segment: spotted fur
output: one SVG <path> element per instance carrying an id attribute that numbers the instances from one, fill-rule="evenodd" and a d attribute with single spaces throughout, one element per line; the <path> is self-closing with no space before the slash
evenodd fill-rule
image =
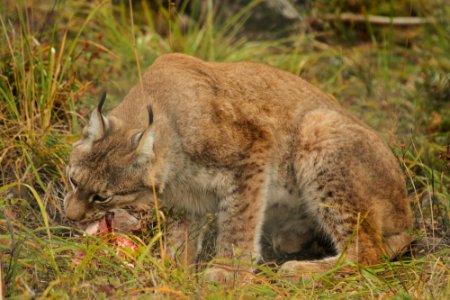
<path id="1" fill-rule="evenodd" d="M 389 148 L 376 132 L 355 118 L 324 93 L 296 76 L 262 64 L 250 63 L 214 63 L 179 54 L 168 54 L 157 59 L 123 101 L 105 117 L 100 110 L 94 113 L 82 139 L 74 146 L 68 169 L 68 175 L 74 183 L 74 191 L 69 192 L 65 200 L 65 210 L 67 218 L 86 224 L 104 215 L 106 211 L 120 208 L 147 209 L 152 196 L 151 185 L 155 183 L 159 199 L 164 205 L 184 211 L 186 216 L 182 224 L 194 224 L 210 213 L 217 214 L 217 232 L 215 243 L 215 258 L 231 258 L 237 255 L 244 261 L 259 261 L 282 257 L 290 258 L 280 269 L 285 272 L 322 272 L 332 267 L 339 256 L 368 265 L 376 263 L 384 256 L 393 257 L 410 242 L 408 231 L 411 227 L 411 211 L 406 195 L 404 178 L 396 160 Z M 219 281 L 227 280 L 230 272 L 215 267 L 208 270 L 208 279 Z M 181 234 L 168 233 L 176 241 Z M 313 253 L 310 257 L 294 253 Z M 151 108 L 150 126 L 147 107 Z M 321 250 L 331 248 L 328 254 Z"/>

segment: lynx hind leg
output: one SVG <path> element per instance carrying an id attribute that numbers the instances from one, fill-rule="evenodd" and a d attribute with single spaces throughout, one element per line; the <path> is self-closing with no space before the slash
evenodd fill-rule
<path id="1" fill-rule="evenodd" d="M 338 266 L 338 262 L 342 259 L 342 261 L 352 261 L 360 263 L 364 265 L 371 265 L 379 261 L 383 253 L 380 243 L 375 240 L 376 233 L 368 234 L 361 224 L 356 224 L 352 227 L 349 223 L 349 226 L 340 225 L 346 228 L 347 233 L 342 234 L 340 230 L 326 230 L 332 238 L 335 248 L 337 254 L 334 256 L 326 257 L 322 259 L 314 260 L 295 260 L 289 261 L 283 264 L 280 269 L 280 273 L 288 277 L 301 278 L 308 278 L 315 274 L 324 273 Z M 323 226 L 329 228 L 330 226 Z"/>
<path id="2" fill-rule="evenodd" d="M 297 260 L 289 261 L 283 264 L 280 269 L 280 273 L 286 277 L 292 279 L 309 278 L 315 274 L 324 273 L 336 267 L 339 261 L 352 261 L 360 263 L 364 265 L 371 265 L 379 261 L 383 254 L 383 251 L 380 238 L 381 234 L 379 227 L 370 225 L 371 216 L 365 216 L 343 206 L 339 207 L 339 198 L 337 190 L 336 192 L 331 192 L 335 198 L 330 198 L 321 202 L 318 211 L 317 217 L 324 233 L 329 236 L 335 249 L 335 255 L 315 260 Z"/>
<path id="3" fill-rule="evenodd" d="M 298 140 L 298 155 L 295 162 L 296 176 L 302 191 L 302 195 L 309 204 L 324 232 L 331 238 L 338 255 L 319 260 L 301 261 L 289 261 L 282 266 L 280 271 L 285 274 L 300 275 L 325 272 L 334 267 L 340 257 L 366 265 L 376 264 L 385 255 L 390 257 L 407 242 L 403 237 L 404 232 L 408 229 L 410 210 L 405 197 L 405 188 L 401 173 L 395 159 L 385 144 L 376 134 L 364 127 L 334 112 L 320 110 L 305 116 Z M 391 229 L 391 225 L 400 221 L 406 225 Z M 399 238 L 390 237 L 395 235 Z"/>

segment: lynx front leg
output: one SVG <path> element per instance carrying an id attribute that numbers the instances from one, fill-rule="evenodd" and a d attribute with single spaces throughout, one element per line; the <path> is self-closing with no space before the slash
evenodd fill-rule
<path id="1" fill-rule="evenodd" d="M 241 168 L 242 172 L 236 176 L 236 188 L 226 197 L 220 203 L 218 217 L 218 231 L 215 266 L 206 271 L 206 276 L 208 280 L 229 284 L 234 282 L 237 276 L 241 277 L 252 270 L 251 264 L 260 260 L 260 238 L 263 220 L 263 214 L 265 206 L 265 200 L 267 185 L 267 167 L 261 164 L 254 162 L 247 163 Z"/>
<path id="2" fill-rule="evenodd" d="M 194 264 L 197 260 L 199 253 L 201 252 L 205 233 L 209 230 L 210 225 L 207 216 L 184 216 L 184 217 L 174 221 L 168 225 L 165 240 L 165 245 L 168 255 L 174 260 L 181 262 L 184 267 L 188 267 Z"/>

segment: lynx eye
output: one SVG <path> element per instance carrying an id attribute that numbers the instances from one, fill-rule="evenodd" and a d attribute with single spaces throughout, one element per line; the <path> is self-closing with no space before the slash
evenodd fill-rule
<path id="1" fill-rule="evenodd" d="M 98 194 L 93 194 L 91 197 L 91 202 L 97 203 L 101 203 L 103 204 L 108 202 L 113 199 L 111 198 L 113 197 L 105 197 Z"/>
<path id="2" fill-rule="evenodd" d="M 70 176 L 67 178 L 69 179 L 69 183 L 71 184 L 73 190 L 76 190 L 78 186 L 78 183 Z"/>

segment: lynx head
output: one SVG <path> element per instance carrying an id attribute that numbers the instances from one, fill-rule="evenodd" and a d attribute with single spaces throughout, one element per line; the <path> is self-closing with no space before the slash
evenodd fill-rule
<path id="1" fill-rule="evenodd" d="M 80 227 L 84 227 L 102 218 L 109 212 L 118 209 L 124 209 L 132 211 L 148 210 L 151 199 L 151 183 L 148 178 L 148 173 L 154 158 L 153 146 L 154 136 L 152 111 L 149 107 L 149 126 L 144 129 L 128 129 L 121 120 L 112 116 L 108 118 L 102 114 L 102 107 L 107 95 L 103 94 L 97 109 L 92 112 L 89 123 L 83 130 L 83 134 L 81 140 L 74 144 L 67 170 L 67 176 L 72 188 L 67 194 L 64 200 L 64 207 L 67 218 L 78 223 Z"/>

